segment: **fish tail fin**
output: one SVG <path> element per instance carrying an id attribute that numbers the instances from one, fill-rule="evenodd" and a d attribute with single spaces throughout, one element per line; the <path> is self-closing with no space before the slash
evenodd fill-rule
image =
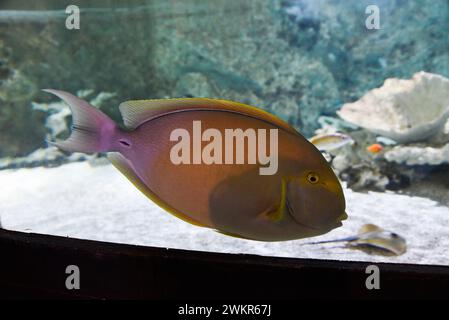
<path id="1" fill-rule="evenodd" d="M 64 151 L 71 152 L 79 152 L 88 153 L 105 152 L 110 151 L 113 136 L 117 129 L 115 122 L 102 112 L 87 102 L 67 92 L 50 89 L 42 90 L 55 95 L 68 104 L 72 113 L 73 122 L 70 135 L 68 139 L 63 141 L 47 141 L 48 144 L 53 145 Z"/>

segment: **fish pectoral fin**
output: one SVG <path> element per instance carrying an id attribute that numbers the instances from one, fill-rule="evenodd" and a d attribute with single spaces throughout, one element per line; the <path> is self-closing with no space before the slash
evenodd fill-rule
<path id="1" fill-rule="evenodd" d="M 259 219 L 268 220 L 272 222 L 276 222 L 282 220 L 283 216 L 284 216 L 282 211 L 281 211 L 279 206 L 272 206 L 258 215 L 258 217 Z"/>
<path id="2" fill-rule="evenodd" d="M 208 227 L 195 220 L 183 213 L 169 206 L 164 202 L 155 194 L 145 184 L 137 175 L 132 168 L 128 160 L 119 153 L 118 152 L 108 153 L 107 157 L 109 160 L 128 180 L 147 197 L 154 202 L 160 207 L 180 219 L 194 225 L 204 227 Z"/>
<path id="3" fill-rule="evenodd" d="M 277 222 L 282 221 L 285 215 L 285 211 L 287 208 L 287 185 L 288 181 L 284 178 L 281 183 L 281 193 L 280 202 L 270 207 L 259 215 L 259 218 L 268 220 L 272 222 Z"/>

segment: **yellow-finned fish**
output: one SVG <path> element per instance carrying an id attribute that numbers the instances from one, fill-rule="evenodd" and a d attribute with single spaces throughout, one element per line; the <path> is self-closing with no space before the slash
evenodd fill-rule
<path id="1" fill-rule="evenodd" d="M 123 102 L 119 107 L 126 129 L 122 129 L 109 117 L 85 101 L 67 92 L 55 90 L 44 90 L 61 98 L 70 106 L 73 116 L 72 132 L 68 140 L 52 143 L 63 151 L 88 153 L 107 152 L 109 160 L 145 195 L 168 212 L 183 220 L 196 225 L 211 228 L 228 235 L 262 241 L 276 241 L 289 240 L 320 235 L 342 225 L 341 220 L 346 219 L 344 194 L 336 176 L 320 152 L 306 139 L 287 123 L 269 113 L 254 107 L 231 101 L 200 98 L 181 99 L 141 100 Z M 267 152 L 273 155 L 273 165 L 265 160 Z"/>
<path id="2" fill-rule="evenodd" d="M 340 239 L 306 243 L 302 245 L 342 242 L 347 242 L 348 247 L 353 247 L 361 249 L 373 248 L 382 250 L 382 253 L 390 253 L 396 255 L 401 255 L 406 252 L 406 241 L 404 238 L 393 232 L 385 230 L 373 224 L 365 224 L 360 229 L 357 235 Z"/>
<path id="3" fill-rule="evenodd" d="M 317 149 L 321 151 L 328 151 L 336 149 L 348 144 L 353 144 L 354 140 L 348 135 L 340 133 L 330 133 L 332 134 L 317 135 L 309 139 L 312 144 L 314 144 Z"/>

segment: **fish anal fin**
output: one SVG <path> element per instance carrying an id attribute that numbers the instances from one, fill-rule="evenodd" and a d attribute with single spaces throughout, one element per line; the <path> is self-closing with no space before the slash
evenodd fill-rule
<path id="1" fill-rule="evenodd" d="M 108 153 L 107 157 L 112 164 L 138 189 L 146 196 L 155 203 L 162 208 L 173 215 L 182 220 L 194 225 L 204 227 L 208 227 L 195 220 L 181 212 L 169 206 L 164 202 L 146 186 L 144 182 L 137 176 L 127 159 L 119 153 L 113 152 L 115 153 Z"/>

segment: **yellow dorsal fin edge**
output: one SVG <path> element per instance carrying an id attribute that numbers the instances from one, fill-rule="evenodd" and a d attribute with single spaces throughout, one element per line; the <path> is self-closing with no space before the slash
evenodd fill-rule
<path id="1" fill-rule="evenodd" d="M 123 118 L 124 123 L 127 128 L 132 130 L 136 128 L 141 124 L 158 116 L 175 112 L 191 110 L 216 110 L 232 112 L 253 117 L 268 122 L 289 132 L 295 134 L 299 133 L 286 122 L 270 113 L 258 108 L 244 104 L 232 101 L 204 98 L 180 98 L 178 99 L 165 99 L 143 100 L 137 100 L 127 101 L 120 104 L 119 108 Z"/>

